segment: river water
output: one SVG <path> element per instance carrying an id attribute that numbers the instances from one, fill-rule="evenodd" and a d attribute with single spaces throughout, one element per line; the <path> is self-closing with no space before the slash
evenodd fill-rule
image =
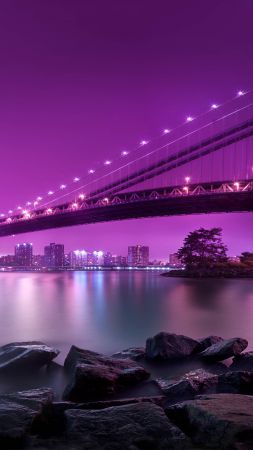
<path id="1" fill-rule="evenodd" d="M 60 349 L 61 353 L 57 359 L 61 363 L 72 344 L 92 350 L 109 354 L 131 346 L 143 346 L 146 338 L 160 331 L 165 331 L 188 335 L 197 338 L 212 334 L 228 337 L 241 336 L 249 340 L 249 348 L 253 350 L 253 280 L 193 280 L 161 277 L 159 273 L 134 271 L 96 272 L 35 273 L 0 273 L 0 344 L 16 341 L 41 340 Z"/>

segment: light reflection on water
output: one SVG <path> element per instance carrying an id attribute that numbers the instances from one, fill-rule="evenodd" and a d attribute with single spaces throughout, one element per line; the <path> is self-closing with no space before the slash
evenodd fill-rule
<path id="1" fill-rule="evenodd" d="M 16 341 L 29 340 L 41 340 L 60 349 L 61 354 L 58 360 L 62 362 L 71 344 L 109 354 L 127 347 L 144 345 L 146 338 L 162 330 L 189 335 L 196 338 L 211 334 L 217 334 L 225 337 L 242 336 L 249 340 L 249 347 L 253 348 L 253 329 L 252 325 L 253 309 L 253 280 L 194 280 L 165 278 L 155 272 L 73 272 L 44 274 L 26 273 L 0 273 L 0 344 Z"/>

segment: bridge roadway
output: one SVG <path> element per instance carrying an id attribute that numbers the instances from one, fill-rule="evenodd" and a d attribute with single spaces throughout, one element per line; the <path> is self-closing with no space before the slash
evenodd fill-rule
<path id="1" fill-rule="evenodd" d="M 6 236 L 55 228 L 59 228 L 85 224 L 123 220 L 130 219 L 147 218 L 163 216 L 172 216 L 213 213 L 253 212 L 253 181 L 246 181 L 238 183 L 219 183 L 213 184 L 207 189 L 207 185 L 164 188 L 150 191 L 130 193 L 122 193 L 110 199 L 108 198 L 100 199 L 98 202 L 89 204 L 88 201 L 73 208 L 67 204 L 58 206 L 47 215 L 46 210 L 35 211 L 29 219 L 18 216 L 14 217 L 10 223 L 5 220 L 0 221 L 0 236 Z"/>

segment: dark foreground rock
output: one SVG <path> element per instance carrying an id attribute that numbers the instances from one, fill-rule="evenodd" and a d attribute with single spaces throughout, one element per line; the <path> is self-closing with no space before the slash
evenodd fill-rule
<path id="1" fill-rule="evenodd" d="M 213 335 L 206 337 L 198 340 L 198 343 L 193 352 L 193 354 L 202 352 L 211 346 L 219 342 L 221 342 L 225 340 L 221 337 Z"/>
<path id="2" fill-rule="evenodd" d="M 237 449 L 249 450 L 253 448 L 253 397 L 249 396 L 233 394 L 214 394 L 201 397 L 195 400 L 176 404 L 166 410 L 168 416 L 173 422 L 179 426 L 192 438 L 194 443 L 204 447 L 220 449 Z"/>
<path id="3" fill-rule="evenodd" d="M 7 394 L 0 395 L 0 403 L 5 402 L 3 403 L 10 402 L 22 405 L 30 408 L 36 411 L 41 411 L 42 407 L 46 405 L 51 404 L 54 398 L 54 394 L 52 388 L 38 388 L 34 389 Z"/>
<path id="4" fill-rule="evenodd" d="M 143 367 L 137 365 L 137 363 L 129 359 L 122 359 L 110 357 L 86 350 L 80 349 L 76 347 L 72 347 L 65 361 L 65 368 L 72 373 L 71 380 L 64 392 L 63 397 L 65 400 L 78 401 L 88 401 L 104 399 L 128 387 L 148 379 L 150 375 Z"/>
<path id="5" fill-rule="evenodd" d="M 168 449 L 173 450 L 191 449 L 192 448 L 189 438 L 176 427 L 170 423 L 165 414 L 161 408 L 151 403 L 143 403 L 136 405 L 129 405 L 117 407 L 113 407 L 103 410 L 98 411 L 70 410 L 66 410 L 66 434 L 68 440 L 74 448 L 80 448 L 92 450 L 135 450 L 139 449 L 162 450 Z"/>
<path id="6" fill-rule="evenodd" d="M 30 342 L 17 342 L 8 344 L 0 347 L 0 373 L 11 372 L 15 375 L 17 370 L 22 371 L 29 371 L 36 370 L 45 365 L 47 365 L 59 354 L 59 350 L 52 348 L 41 342 L 32 341 Z"/>
<path id="7" fill-rule="evenodd" d="M 153 337 L 147 339 L 146 344 L 146 357 L 150 359 L 170 360 L 177 359 L 181 359 L 190 356 L 194 351 L 198 344 L 198 341 L 186 336 L 171 333 L 161 332 Z"/>
<path id="8" fill-rule="evenodd" d="M 234 357 L 233 360 L 232 364 L 230 365 L 229 370 L 236 370 L 234 371 L 241 370 L 252 371 L 253 373 L 253 352 L 246 352 L 244 353 L 243 353 Z"/>
<path id="9" fill-rule="evenodd" d="M 212 361 L 222 361 L 231 357 L 235 356 L 239 354 L 247 347 L 248 343 L 246 339 L 236 337 L 234 338 L 215 343 L 199 354 L 201 358 Z"/>

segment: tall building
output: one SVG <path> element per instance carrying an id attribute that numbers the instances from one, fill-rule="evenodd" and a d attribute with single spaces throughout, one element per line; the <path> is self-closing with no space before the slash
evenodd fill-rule
<path id="1" fill-rule="evenodd" d="M 24 243 L 22 244 L 17 244 L 15 247 L 15 262 L 17 266 L 24 267 L 30 267 L 32 266 L 33 256 L 33 247 L 31 243 Z"/>
<path id="2" fill-rule="evenodd" d="M 70 267 L 73 268 L 81 268 L 87 265 L 87 251 L 83 250 L 74 250 L 76 251 L 72 251 L 69 253 L 69 257 Z"/>
<path id="3" fill-rule="evenodd" d="M 128 265 L 133 266 L 147 266 L 149 263 L 149 247 L 147 246 L 135 245 L 137 246 L 129 246 L 128 249 Z"/>
<path id="4" fill-rule="evenodd" d="M 49 245 L 44 248 L 44 257 L 45 265 L 50 268 L 64 267 L 65 257 L 64 250 L 64 246 L 65 245 L 61 244 L 50 243 Z"/>

